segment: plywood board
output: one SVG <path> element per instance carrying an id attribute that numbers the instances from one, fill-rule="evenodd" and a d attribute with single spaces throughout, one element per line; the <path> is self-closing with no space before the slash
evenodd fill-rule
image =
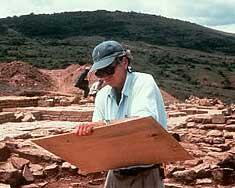
<path id="1" fill-rule="evenodd" d="M 68 133 L 60 135 L 31 140 L 35 143 L 65 160 L 76 166 L 83 171 L 87 172 L 87 173 L 100 171 L 135 165 L 148 164 L 156 164 L 166 162 L 171 162 L 183 160 L 192 159 L 191 157 L 177 141 L 151 117 L 127 119 L 122 121 L 118 121 L 107 126 L 95 128 L 93 133 L 88 136 L 77 136 L 72 133 Z"/>

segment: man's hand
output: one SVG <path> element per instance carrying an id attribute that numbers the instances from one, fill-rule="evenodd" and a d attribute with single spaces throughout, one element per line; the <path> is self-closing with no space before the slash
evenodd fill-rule
<path id="1" fill-rule="evenodd" d="M 100 122 L 82 122 L 77 125 L 73 132 L 75 134 L 78 136 L 87 136 L 92 134 L 94 127 L 103 126 L 106 124 L 102 121 Z"/>

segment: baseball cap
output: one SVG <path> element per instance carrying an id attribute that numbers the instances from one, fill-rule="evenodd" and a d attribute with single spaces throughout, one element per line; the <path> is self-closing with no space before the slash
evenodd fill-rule
<path id="1" fill-rule="evenodd" d="M 90 72 L 107 67 L 108 65 L 112 64 L 116 57 L 122 56 L 126 54 L 126 52 L 124 48 L 123 48 L 121 44 L 115 41 L 104 41 L 96 46 L 93 51 L 92 54 L 93 64 L 90 70 Z"/>

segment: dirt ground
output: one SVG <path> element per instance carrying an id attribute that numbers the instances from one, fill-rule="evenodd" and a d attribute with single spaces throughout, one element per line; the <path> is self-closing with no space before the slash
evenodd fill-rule
<path id="1" fill-rule="evenodd" d="M 79 169 L 55 156 L 47 153 L 46 151 L 36 148 L 29 141 L 29 139 L 69 132 L 74 129 L 78 122 L 72 121 L 62 121 L 54 120 L 65 114 L 70 109 L 77 109 L 76 115 L 81 112 L 79 108 L 90 108 L 93 104 L 88 104 L 86 100 L 79 100 L 80 104 L 74 104 L 68 98 L 74 95 L 81 95 L 82 91 L 72 86 L 77 77 L 86 66 L 71 65 L 65 69 L 53 70 L 38 69 L 22 62 L 13 62 L 8 64 L 0 63 L 0 96 L 24 95 L 25 96 L 42 96 L 40 104 L 49 111 L 44 111 L 44 114 L 51 113 L 53 120 L 43 120 L 33 116 L 37 108 L 33 106 L 29 114 L 24 114 L 26 108 L 19 108 L 11 110 L 2 108 L 3 112 L 0 111 L 0 120 L 6 115 L 3 113 L 15 113 L 14 116 L 19 116 L 19 110 L 22 116 L 29 116 L 26 121 L 20 121 L 26 118 L 23 117 L 12 122 L 8 122 L 0 123 L 0 164 L 0 188 L 6 188 L 10 185 L 13 188 L 73 188 L 83 187 L 98 188 L 103 186 L 107 172 L 102 172 L 85 175 L 78 172 Z M 235 187 L 235 145 L 234 141 L 235 137 L 235 105 L 226 105 L 217 99 L 202 99 L 195 97 L 191 97 L 183 103 L 180 102 L 174 97 L 164 91 L 161 91 L 166 103 L 166 108 L 168 115 L 168 130 L 170 134 L 175 134 L 180 143 L 195 159 L 189 161 L 165 164 L 165 172 L 166 177 L 164 181 L 166 188 L 191 188 L 195 187 L 200 188 L 231 188 Z M 49 109 L 60 108 L 61 114 L 57 115 Z M 3 98 L 2 103 L 7 104 L 11 98 Z M 89 78 L 91 84 L 96 79 L 92 74 Z M 29 173 L 24 174 L 26 168 L 29 168 Z M 67 106 L 55 107 L 62 104 Z M 63 96 L 63 98 L 55 98 L 58 96 Z M 21 168 L 16 169 L 20 164 Z M 81 101 L 85 106 L 81 105 Z M 2 155 L 5 159 L 1 159 Z M 14 161 L 18 161 L 16 165 Z M 81 107 L 73 106 L 78 105 Z"/>
<path id="2" fill-rule="evenodd" d="M 59 95 L 66 94 L 83 94 L 79 89 L 74 87 L 74 83 L 76 79 L 81 73 L 88 65 L 81 66 L 77 64 L 70 65 L 65 69 L 49 70 L 43 69 L 39 69 L 23 62 L 16 61 L 9 63 L 0 63 L 0 96 L 13 95 L 34 96 L 38 96 L 47 94 L 52 95 L 61 94 Z M 165 101 L 167 104 L 176 102 L 178 100 L 163 90 L 161 91 Z M 94 75 L 91 73 L 88 77 L 89 82 L 90 86 L 96 79 Z"/>

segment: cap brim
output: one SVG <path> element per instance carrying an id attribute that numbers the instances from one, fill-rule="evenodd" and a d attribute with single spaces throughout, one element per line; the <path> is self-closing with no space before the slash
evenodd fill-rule
<path id="1" fill-rule="evenodd" d="M 114 61 L 116 57 L 114 56 L 112 57 L 110 57 L 99 60 L 101 61 L 94 62 L 94 63 L 91 68 L 89 72 L 92 72 L 106 67 L 113 63 L 113 61 Z"/>

